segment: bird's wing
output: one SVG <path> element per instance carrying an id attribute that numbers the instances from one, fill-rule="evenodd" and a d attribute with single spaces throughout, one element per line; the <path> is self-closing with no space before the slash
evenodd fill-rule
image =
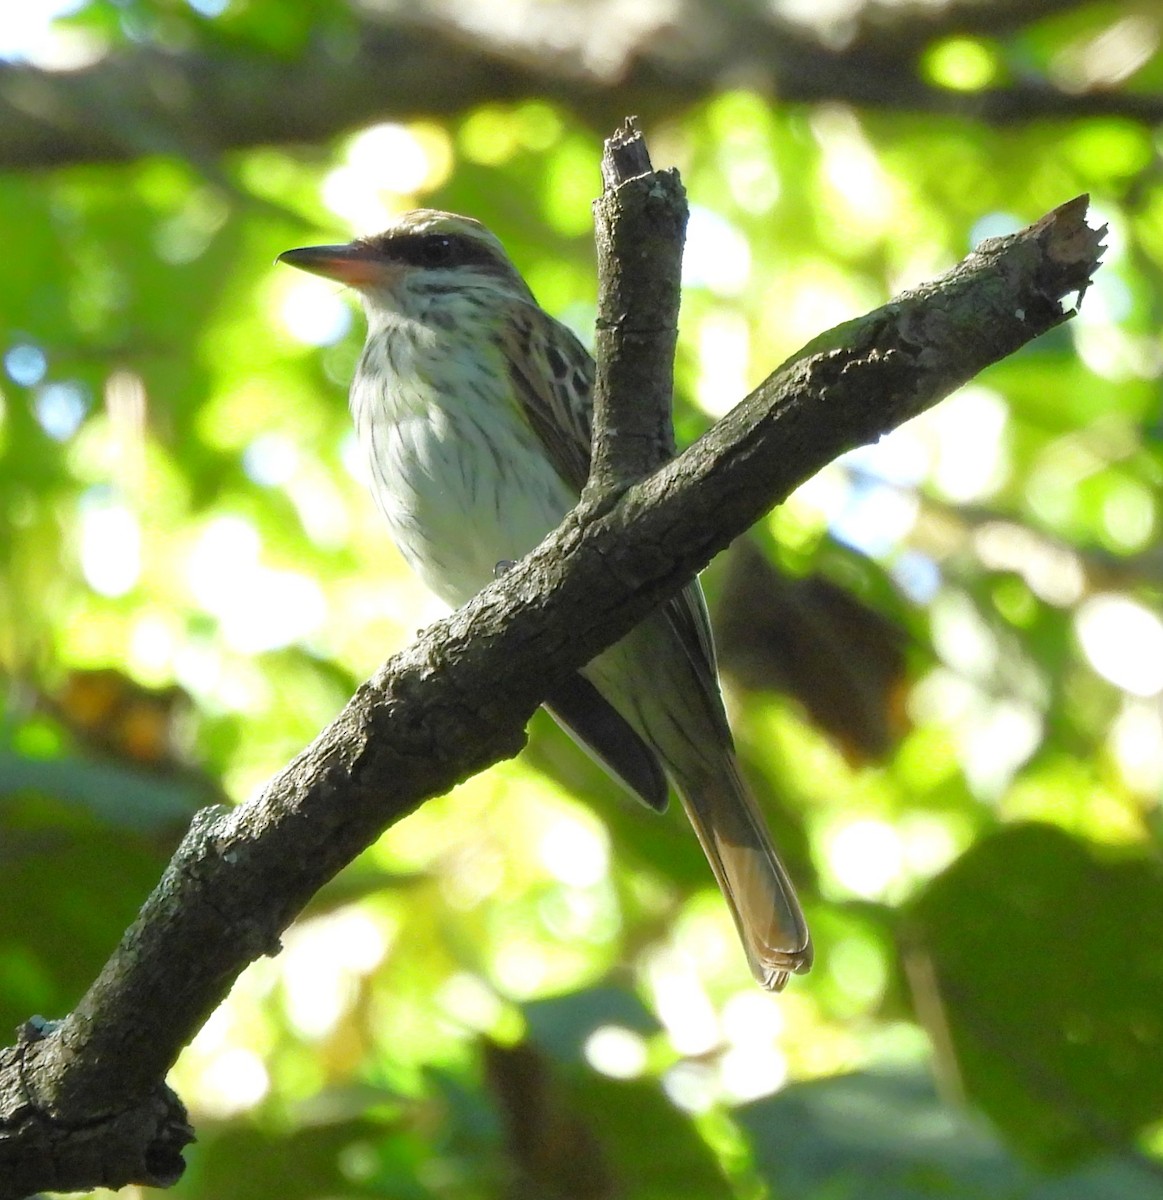
<path id="1" fill-rule="evenodd" d="M 589 475 L 592 439 L 593 359 L 571 331 L 534 304 L 521 304 L 512 321 L 504 322 L 500 348 L 509 369 L 515 395 L 560 477 L 579 495 Z M 547 705 L 555 717 L 651 807 L 660 807 L 653 778 L 659 771 L 643 773 L 641 753 L 653 754 L 596 691 L 584 697 L 573 694 L 570 712 L 552 702 Z M 732 738 L 719 697 L 713 640 L 702 590 L 696 579 L 660 608 L 676 631 L 712 717 L 726 745 Z M 598 703 L 610 712 L 587 719 L 583 714 Z"/>
<path id="2" fill-rule="evenodd" d="M 504 322 L 499 346 L 509 369 L 515 395 L 559 475 L 580 495 L 588 477 L 590 462 L 592 400 L 594 360 L 570 330 L 534 304 L 520 304 L 512 321 Z"/>
<path id="3" fill-rule="evenodd" d="M 662 813 L 668 802 L 668 786 L 666 776 L 657 755 L 610 703 L 605 700 L 590 681 L 577 672 L 558 683 L 543 704 L 561 726 L 611 774 L 648 806 Z"/>

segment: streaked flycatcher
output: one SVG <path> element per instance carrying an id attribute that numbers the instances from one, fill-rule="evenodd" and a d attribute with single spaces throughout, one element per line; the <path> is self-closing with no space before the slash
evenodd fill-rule
<path id="1" fill-rule="evenodd" d="M 523 557 L 554 529 L 576 503 L 590 466 L 593 361 L 573 333 L 541 309 L 497 239 L 476 220 L 432 210 L 415 210 L 378 235 L 346 244 L 290 250 L 280 261 L 354 287 L 363 299 L 369 332 L 351 389 L 351 406 L 360 442 L 369 460 L 373 491 L 402 554 L 431 590 L 451 606 L 461 605 L 494 578 L 498 564 Z M 696 580 L 555 691 L 545 703 L 561 724 L 646 804 L 661 811 L 667 803 L 668 778 L 678 792 L 734 918 L 752 970 L 761 985 L 775 991 L 812 964 L 811 944 L 798 900 L 737 766 L 718 685 L 710 630 L 701 589 Z"/>

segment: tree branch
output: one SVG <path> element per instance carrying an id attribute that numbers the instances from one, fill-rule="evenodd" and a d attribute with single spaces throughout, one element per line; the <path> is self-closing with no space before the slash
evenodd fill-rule
<path id="1" fill-rule="evenodd" d="M 944 0 L 936 4 L 915 2 L 904 6 L 897 0 L 868 0 L 852 19 L 853 31 L 850 47 L 893 49 L 896 54 L 908 50 L 915 52 L 940 39 L 956 35 L 998 37 L 1014 32 L 1043 19 L 1081 8 L 1086 0 Z"/>
<path id="2" fill-rule="evenodd" d="M 689 3 L 680 31 L 662 14 L 655 25 L 603 23 L 599 45 L 588 5 L 529 6 L 528 21 L 491 23 L 483 11 L 428 2 L 352 19 L 340 34 L 315 35 L 293 58 L 207 38 L 198 25 L 190 29 L 191 48 L 173 52 L 146 45 L 120 47 L 86 68 L 59 72 L 0 62 L 0 169 L 123 161 L 154 153 L 173 153 L 205 166 L 226 151 L 259 145 L 321 142 L 376 121 L 461 115 L 487 101 L 553 100 L 595 129 L 609 129 L 629 110 L 649 121 L 673 115 L 728 86 L 746 86 L 789 103 L 839 102 L 868 108 L 958 115 L 996 124 L 1116 114 L 1151 125 L 1163 118 L 1163 95 L 1117 91 L 1068 92 L 1036 77 L 967 94 L 924 83 L 916 64 L 926 45 L 955 32 L 1018 28 L 1044 14 L 1077 6 L 1066 0 L 959 0 L 929 13 L 928 6 L 868 5 L 845 41 L 833 27 L 814 29 L 780 19 L 757 4 Z"/>
<path id="3" fill-rule="evenodd" d="M 179 1151 L 189 1132 L 178 1104 L 161 1082 L 167 1069 L 252 958 L 277 952 L 279 936 L 318 889 L 392 823 L 469 775 L 520 750 L 526 721 L 557 678 L 575 670 L 627 631 L 775 503 L 843 451 L 876 438 L 926 408 L 977 372 L 1070 317 L 1061 300 L 1086 288 L 1101 255 L 1101 235 L 1085 224 L 1087 197 L 1079 197 L 1018 234 L 985 242 L 951 273 L 818 340 L 778 371 L 692 447 L 595 515 L 578 508 L 545 542 L 464 608 L 431 626 L 365 683 L 331 725 L 254 799 L 234 810 L 211 809 L 199 815 L 135 923 L 75 1011 L 52 1029 L 41 1025 L 0 1059 L 0 1200 L 11 1200 L 35 1189 L 171 1182 L 181 1170 Z M 111 1140 L 94 1166 L 92 1129 L 136 1129 L 137 1140 Z"/>
<path id="4" fill-rule="evenodd" d="M 586 501 L 611 503 L 622 487 L 648 474 L 674 456 L 672 414 L 673 368 L 678 329 L 682 254 L 688 211 L 685 193 L 677 171 L 653 172 L 643 136 L 632 118 L 606 142 L 602 166 L 604 191 L 594 206 L 599 284 L 595 345 L 597 368 L 594 394 L 593 455 Z"/>

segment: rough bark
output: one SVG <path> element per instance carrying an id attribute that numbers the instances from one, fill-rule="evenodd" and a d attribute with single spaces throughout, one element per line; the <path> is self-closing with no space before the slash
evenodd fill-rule
<path id="1" fill-rule="evenodd" d="M 605 190 L 594 206 L 600 298 L 595 335 L 594 445 L 586 503 L 611 503 L 623 487 L 667 462 L 674 454 L 672 403 L 674 352 L 677 344 L 682 255 L 688 211 L 685 192 L 677 171 L 653 172 L 643 136 L 632 119 L 607 142 L 602 167 Z"/>

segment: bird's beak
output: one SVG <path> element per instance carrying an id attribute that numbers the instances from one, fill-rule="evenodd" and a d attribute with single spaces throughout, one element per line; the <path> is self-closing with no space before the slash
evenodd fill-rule
<path id="1" fill-rule="evenodd" d="M 383 271 L 382 265 L 368 248 L 358 243 L 328 245 L 291 249 L 279 255 L 277 260 L 302 270 L 329 278 L 356 288 L 374 283 L 382 277 Z"/>

